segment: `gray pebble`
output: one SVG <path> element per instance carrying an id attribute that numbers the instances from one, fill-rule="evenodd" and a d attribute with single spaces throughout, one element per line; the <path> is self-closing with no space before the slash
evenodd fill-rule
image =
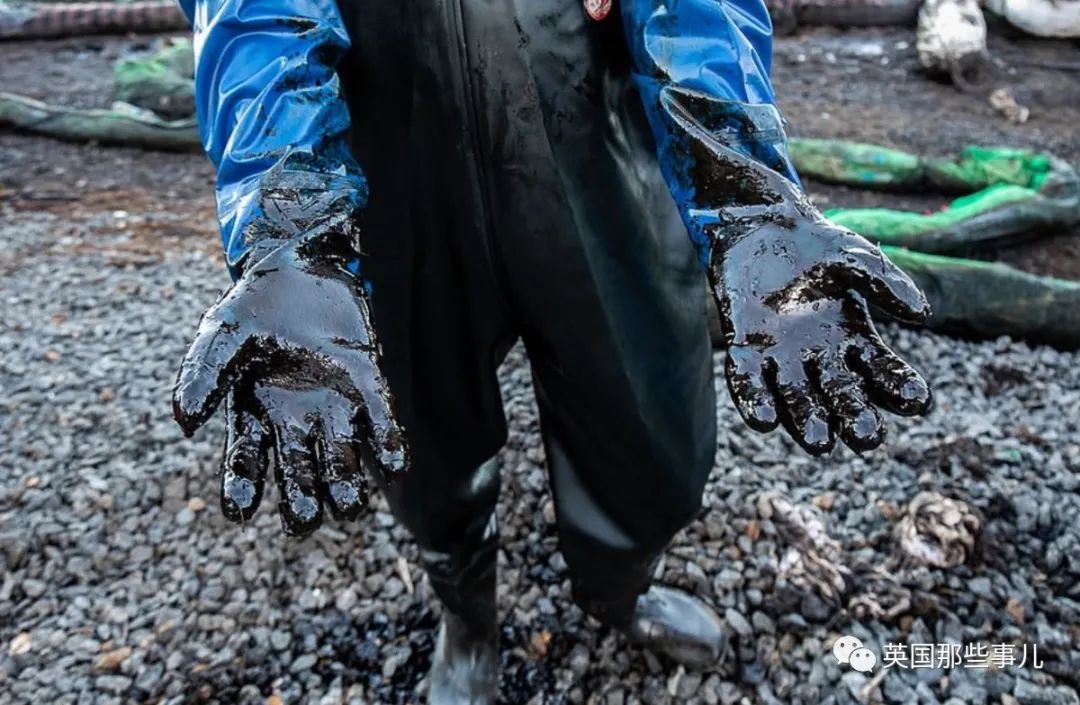
<path id="1" fill-rule="evenodd" d="M 728 608 L 724 614 L 724 618 L 727 624 L 740 636 L 747 637 L 753 633 L 753 629 L 751 625 L 743 615 L 738 611 L 732 608 Z"/>
<path id="2" fill-rule="evenodd" d="M 1080 705 L 1080 697 L 1075 690 L 1067 686 L 1043 686 L 1037 685 L 1027 680 L 1018 679 L 1012 694 L 1021 705 Z"/>
<path id="3" fill-rule="evenodd" d="M 415 544 L 374 492 L 373 515 L 354 523 L 332 522 L 304 542 L 282 538 L 271 481 L 261 510 L 243 528 L 226 523 L 214 505 L 224 428 L 220 415 L 186 440 L 170 417 L 168 399 L 177 366 L 200 316 L 229 282 L 217 255 L 209 257 L 188 233 L 212 211 L 212 171 L 198 155 L 190 168 L 202 198 L 198 219 L 185 199 L 161 205 L 148 232 L 186 234 L 155 238 L 146 264 L 118 265 L 109 253 L 145 246 L 87 200 L 71 217 L 16 207 L 0 197 L 0 229 L 11 264 L 1 288 L 0 394 L 0 507 L 15 509 L 17 521 L 0 515 L 0 619 L 7 641 L 0 645 L 0 688 L 14 705 L 36 702 L 106 705 L 139 699 L 178 705 L 214 697 L 258 674 L 259 683 L 227 691 L 241 705 L 264 704 L 271 694 L 293 703 L 418 701 L 421 694 L 393 692 L 396 683 L 420 681 L 437 609 L 428 578 L 413 569 L 411 591 L 400 578 L 399 557 L 412 567 L 422 562 Z M 599 628 L 572 604 L 566 564 L 559 551 L 530 369 L 521 346 L 514 349 L 498 372 L 510 435 L 498 459 L 504 485 L 497 509 L 501 536 L 499 601 L 510 682 L 549 683 L 571 703 L 594 705 L 593 691 L 612 705 L 774 702 L 796 705 L 851 705 L 864 679 L 828 661 L 831 641 L 849 630 L 881 642 L 1040 642 L 1055 658 L 1043 672 L 964 674 L 934 670 L 888 674 L 880 689 L 890 705 L 939 702 L 941 677 L 949 675 L 948 697 L 966 703 L 1014 698 L 1023 705 L 1077 705 L 1070 675 L 1080 662 L 1067 628 L 1080 616 L 1080 496 L 1080 427 L 1080 355 L 1000 341 L 965 342 L 885 325 L 881 334 L 934 384 L 939 409 L 927 419 L 889 417 L 890 445 L 859 457 L 840 447 L 827 459 L 808 459 L 780 432 L 762 435 L 745 430 L 727 396 L 723 352 L 715 355 L 719 468 L 708 481 L 702 518 L 677 536 L 660 575 L 718 603 L 739 648 L 715 671 L 687 673 Z M 898 511 L 921 489 L 966 501 L 982 517 L 977 560 L 951 570 L 902 566 L 895 575 L 902 590 L 935 596 L 929 612 L 919 601 L 887 624 L 851 615 L 852 598 L 881 593 L 856 579 L 835 603 L 784 571 L 783 559 L 793 544 L 778 515 L 764 516 L 756 504 L 763 493 L 778 490 L 798 505 L 812 506 L 816 496 L 836 498 L 824 521 L 845 562 L 879 566 L 896 557 L 888 508 Z M 95 159 L 147 160 L 148 174 L 188 157 L 77 147 Z M 114 673 L 92 670 L 98 654 L 127 644 L 135 651 Z M 1013 380 L 988 395 L 986 365 L 1021 371 Z M 6 157 L 31 139 L 0 134 Z M 1015 621 L 1002 611 L 1006 599 L 1016 599 L 1024 619 Z M 28 651 L 12 654 L 12 639 L 30 633 Z M 100 40 L 119 56 L 134 40 Z M 538 705 L 553 695 L 528 693 Z M 553 675 L 535 680 L 541 665 Z M 804 39 L 821 48 L 812 31 Z"/>
<path id="4" fill-rule="evenodd" d="M 295 674 L 310 670 L 317 662 L 317 656 L 314 654 L 303 654 L 294 660 L 290 667 L 290 671 Z"/>
<path id="5" fill-rule="evenodd" d="M 280 651 L 286 650 L 291 642 L 292 636 L 290 632 L 283 630 L 275 630 L 270 633 L 269 638 L 270 644 L 275 650 Z"/>

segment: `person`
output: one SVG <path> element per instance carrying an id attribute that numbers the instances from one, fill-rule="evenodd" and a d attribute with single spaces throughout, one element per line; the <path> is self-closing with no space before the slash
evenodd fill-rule
<path id="1" fill-rule="evenodd" d="M 857 451 L 876 447 L 885 435 L 877 406 L 901 414 L 924 414 L 932 398 L 924 380 L 881 341 L 869 317 L 869 303 L 907 321 L 921 321 L 929 312 L 924 297 L 908 278 L 863 238 L 825 221 L 799 188 L 770 81 L 771 28 L 762 0 L 340 0 L 184 0 L 195 34 L 197 108 L 205 150 L 217 168 L 217 203 L 226 259 L 235 283 L 204 316 L 174 388 L 174 414 L 189 436 L 224 402 L 228 431 L 222 477 L 224 515 L 244 521 L 258 506 L 272 456 L 285 533 L 303 536 L 319 526 L 325 511 L 350 520 L 366 506 L 368 470 L 414 538 L 443 612 L 430 679 L 431 703 L 492 703 L 497 685 L 496 545 L 497 453 L 508 435 L 495 370 L 513 344 L 523 341 L 532 369 L 560 540 L 575 600 L 585 612 L 644 646 L 693 667 L 715 664 L 724 646 L 722 623 L 703 600 L 651 582 L 655 563 L 675 533 L 695 517 L 715 457 L 715 402 L 703 271 L 720 308 L 727 346 L 726 375 L 733 401 L 750 427 L 765 432 L 782 425 L 807 452 L 827 453 L 839 439 Z"/>

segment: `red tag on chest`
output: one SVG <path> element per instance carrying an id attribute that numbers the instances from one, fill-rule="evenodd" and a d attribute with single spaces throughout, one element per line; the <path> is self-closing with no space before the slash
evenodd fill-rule
<path id="1" fill-rule="evenodd" d="M 612 9 L 614 0 L 583 0 L 586 13 L 592 20 L 599 21 L 605 19 L 610 13 Z"/>

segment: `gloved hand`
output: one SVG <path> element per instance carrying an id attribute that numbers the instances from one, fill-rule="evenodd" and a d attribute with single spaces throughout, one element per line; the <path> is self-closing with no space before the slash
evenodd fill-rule
<path id="1" fill-rule="evenodd" d="M 932 403 L 931 391 L 920 375 L 888 347 L 876 332 L 868 308 L 868 302 L 905 321 L 920 322 L 930 314 L 928 303 L 911 279 L 886 258 L 879 248 L 857 234 L 827 221 L 792 181 L 720 141 L 707 127 L 710 104 L 672 92 L 664 98 L 666 114 L 683 131 L 693 167 L 687 178 L 694 187 L 694 203 L 711 205 L 690 213 L 709 239 L 708 271 L 727 345 L 726 375 L 733 400 L 747 424 L 759 431 L 771 431 L 781 424 L 808 453 L 825 454 L 835 446 L 836 434 L 856 452 L 881 445 L 886 433 L 875 404 L 900 415 L 926 414 Z"/>
<path id="2" fill-rule="evenodd" d="M 366 506 L 367 484 L 360 465 L 371 465 L 389 482 L 408 470 L 408 453 L 405 435 L 395 416 L 391 396 L 379 368 L 379 352 L 364 284 L 348 267 L 358 256 L 349 239 L 330 223 L 292 237 L 274 237 L 257 242 L 246 257 L 239 280 L 203 317 L 195 340 L 182 363 L 173 398 L 174 416 L 189 437 L 210 417 L 225 396 L 228 434 L 223 466 L 221 505 L 226 516 L 235 522 L 249 519 L 260 503 L 270 451 L 274 451 L 282 526 L 288 536 L 310 533 L 322 522 L 324 501 L 339 518 L 352 519 Z"/>
<path id="3" fill-rule="evenodd" d="M 826 221 L 791 181 L 723 146 L 713 145 L 717 155 L 711 166 L 724 176 L 725 188 L 748 188 L 756 194 L 755 205 L 727 208 L 721 220 L 710 231 L 714 236 L 709 275 L 728 346 L 726 375 L 733 400 L 748 426 L 768 432 L 781 423 L 795 440 L 812 455 L 831 451 L 837 435 L 856 452 L 879 446 L 886 431 L 874 404 L 901 415 L 926 414 L 931 404 L 931 392 L 922 377 L 888 347 L 876 332 L 867 305 L 868 301 L 900 319 L 918 323 L 929 315 L 929 304 L 913 282 L 884 256 L 880 249 L 857 234 Z"/>

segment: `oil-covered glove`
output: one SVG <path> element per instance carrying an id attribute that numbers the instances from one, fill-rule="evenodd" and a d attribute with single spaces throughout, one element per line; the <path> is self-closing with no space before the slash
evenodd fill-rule
<path id="1" fill-rule="evenodd" d="M 217 206 L 225 257 L 236 283 L 206 314 L 181 369 L 174 395 L 175 417 L 190 436 L 225 399 L 228 433 L 222 480 L 222 507 L 227 517 L 240 522 L 250 517 L 260 502 L 270 453 L 274 453 L 282 522 L 287 534 L 305 534 L 320 524 L 324 505 L 341 518 L 354 518 L 366 503 L 364 464 L 388 481 L 408 468 L 407 447 L 379 366 L 379 356 L 366 289 L 357 275 L 359 262 L 356 218 L 367 202 L 367 182 L 348 145 L 350 118 L 336 66 L 351 48 L 344 20 L 334 0 L 288 0 L 267 3 L 238 0 L 180 0 L 195 35 L 195 90 L 202 143 L 217 172 Z"/>
<path id="2" fill-rule="evenodd" d="M 266 237 L 256 240 L 242 263 L 240 278 L 203 317 L 195 340 L 183 361 L 173 395 L 174 417 L 190 437 L 210 416 L 225 397 L 228 431 L 222 478 L 222 509 L 228 518 L 241 522 L 251 517 L 260 502 L 270 452 L 274 453 L 282 526 L 288 535 L 303 535 L 315 529 L 322 520 L 324 503 L 339 518 L 354 519 L 367 503 L 367 484 L 361 465 L 369 465 L 390 482 L 408 469 L 406 437 L 394 414 L 391 396 L 379 367 L 380 356 L 366 290 L 354 271 L 357 255 L 347 217 L 331 217 L 296 234 L 268 227 Z M 289 199 L 268 199 L 277 205 Z M 297 223 L 295 217 L 278 221 Z M 317 207 L 313 212 L 334 212 Z"/>
<path id="3" fill-rule="evenodd" d="M 928 387 L 918 374 L 886 347 L 872 326 L 867 304 L 879 306 L 906 320 L 919 321 L 929 313 L 925 299 L 909 279 L 867 241 L 826 221 L 800 192 L 769 75 L 773 36 L 766 6 L 759 0 L 622 0 L 620 6 L 634 77 L 654 136 L 660 169 L 710 277 L 728 344 L 727 376 L 733 399 L 748 424 L 764 432 L 782 423 L 801 446 L 816 454 L 833 448 L 836 434 L 858 451 L 880 444 L 885 434 L 874 404 L 904 414 L 924 413 L 932 403 Z"/>
<path id="4" fill-rule="evenodd" d="M 886 346 L 874 328 L 867 303 L 905 321 L 920 322 L 929 315 L 928 302 L 909 277 L 886 258 L 879 248 L 853 232 L 826 221 L 792 181 L 723 142 L 721 128 L 733 114 L 729 105 L 672 89 L 662 95 L 664 115 L 677 127 L 682 138 L 676 148 L 688 150 L 686 180 L 693 188 L 692 221 L 708 239 L 708 273 L 728 346 L 726 372 L 731 396 L 748 426 L 766 432 L 780 425 L 810 454 L 824 454 L 833 448 L 837 434 L 853 450 L 864 451 L 880 445 L 886 433 L 875 405 L 902 415 L 924 414 L 931 405 L 930 389 L 918 373 Z"/>

